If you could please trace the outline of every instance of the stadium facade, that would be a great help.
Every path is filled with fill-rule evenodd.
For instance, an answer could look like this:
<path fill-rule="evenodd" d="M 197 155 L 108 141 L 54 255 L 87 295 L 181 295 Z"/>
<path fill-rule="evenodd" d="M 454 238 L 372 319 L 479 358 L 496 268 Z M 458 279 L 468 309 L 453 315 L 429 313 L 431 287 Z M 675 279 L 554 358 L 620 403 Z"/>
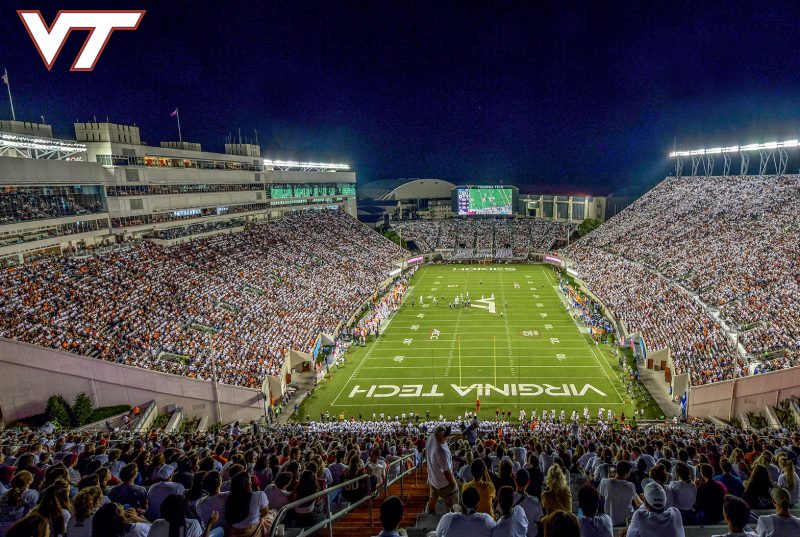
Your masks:
<path fill-rule="evenodd" d="M 17 121 L 2 121 L 0 130 L 0 265 L 13 265 L 43 254 L 57 253 L 74 247 L 116 242 L 124 238 L 143 237 L 175 241 L 241 227 L 249 222 L 278 217 L 290 212 L 336 207 L 356 216 L 355 174 L 344 165 L 263 160 L 259 145 L 228 142 L 223 153 L 203 151 L 200 144 L 188 142 L 162 142 L 158 147 L 142 143 L 139 127 L 107 122 L 74 123 L 75 140 L 54 139 L 50 125 Z"/>
<path fill-rule="evenodd" d="M 433 219 L 453 218 L 459 215 L 454 199 L 458 188 L 465 188 L 447 180 L 431 178 L 403 178 L 374 181 L 358 187 L 359 217 L 364 223 L 382 225 L 384 220 Z M 587 219 L 594 219 L 604 223 L 607 217 L 607 197 L 597 196 L 562 194 L 515 194 L 510 216 L 539 218 L 566 223 L 579 224 Z"/>

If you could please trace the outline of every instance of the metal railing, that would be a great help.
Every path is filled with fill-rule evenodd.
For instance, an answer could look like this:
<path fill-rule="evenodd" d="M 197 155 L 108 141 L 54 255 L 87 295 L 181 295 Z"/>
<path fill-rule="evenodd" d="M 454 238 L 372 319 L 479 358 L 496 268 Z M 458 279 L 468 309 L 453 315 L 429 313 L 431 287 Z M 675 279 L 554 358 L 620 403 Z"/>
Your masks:
<path fill-rule="evenodd" d="M 327 517 L 314 525 L 303 529 L 294 537 L 302 537 L 312 534 L 327 525 L 330 537 L 333 537 L 333 522 L 347 514 L 364 503 L 369 501 L 370 517 L 370 525 L 374 527 L 373 508 L 373 500 L 380 496 L 380 489 L 384 489 L 384 498 L 388 497 L 389 487 L 400 481 L 400 497 L 404 496 L 404 479 L 409 473 L 414 473 L 415 486 L 418 482 L 418 471 L 421 466 L 422 458 L 421 454 L 411 453 L 387 464 L 385 472 L 384 483 L 362 498 L 335 513 L 331 510 L 331 493 L 363 480 L 370 480 L 373 474 L 365 474 L 358 477 L 328 488 L 286 505 L 279 510 L 272 524 L 269 537 L 275 537 L 277 529 L 289 510 L 302 505 L 306 505 L 320 497 L 325 496 Z M 404 465 L 407 460 L 412 460 L 413 464 L 391 479 L 387 479 L 391 468 L 397 465 Z M 419 464 L 415 458 L 420 457 Z"/>
<path fill-rule="evenodd" d="M 421 455 L 416 453 L 412 453 L 387 464 L 384 483 L 384 497 L 387 498 L 389 493 L 389 487 L 398 481 L 400 481 L 400 496 L 404 497 L 404 484 L 403 480 L 405 476 L 414 471 L 415 486 L 418 483 L 417 478 L 417 471 L 421 463 Z M 390 480 L 388 478 L 391 473 L 390 470 L 393 466 L 403 464 L 405 460 L 413 460 L 413 463 L 411 467 L 406 469 Z M 416 458 L 420 456 L 420 462 L 418 465 Z"/>
<path fill-rule="evenodd" d="M 273 522 L 270 530 L 269 537 L 276 537 L 277 528 L 285 517 L 289 510 L 299 506 L 306 505 L 320 497 L 325 496 L 327 517 L 323 520 L 307 528 L 303 528 L 295 537 L 302 537 L 312 534 L 326 526 L 328 527 L 330 537 L 333 537 L 333 522 L 350 512 L 364 503 L 369 502 L 371 525 L 373 522 L 373 509 L 372 502 L 374 498 L 378 496 L 379 490 L 371 491 L 361 499 L 349 504 L 347 507 L 335 513 L 331 511 L 331 498 L 330 493 L 337 491 L 346 487 L 364 480 L 371 481 L 372 474 L 363 474 L 363 475 L 323 490 L 283 506 L 278 512 Z"/>

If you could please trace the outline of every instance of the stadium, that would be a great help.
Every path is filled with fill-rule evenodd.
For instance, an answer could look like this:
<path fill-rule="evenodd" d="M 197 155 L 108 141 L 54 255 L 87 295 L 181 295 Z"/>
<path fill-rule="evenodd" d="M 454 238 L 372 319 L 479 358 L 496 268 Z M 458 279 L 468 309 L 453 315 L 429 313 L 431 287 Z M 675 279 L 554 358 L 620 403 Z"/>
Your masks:
<path fill-rule="evenodd" d="M 523 73 L 533 50 L 515 57 L 535 32 L 496 12 L 473 18 L 449 12 L 448 24 L 429 14 L 395 15 L 391 31 L 343 3 L 336 18 L 321 4 L 273 31 L 202 27 L 174 37 L 187 51 L 185 72 L 154 73 L 134 64 L 125 97 L 105 84 L 122 73 L 83 72 L 96 86 L 56 77 L 46 99 L 29 91 L 15 110 L 8 70 L 3 72 L 11 119 L 0 119 L 0 537 L 652 537 L 799 537 L 800 527 L 800 144 L 788 104 L 737 127 L 728 110 L 748 100 L 739 93 L 693 122 L 671 114 L 683 104 L 699 115 L 702 107 L 657 75 L 646 46 L 629 37 L 599 52 L 575 44 L 578 35 L 594 44 L 614 41 L 569 9 L 569 22 L 549 12 L 548 40 L 587 56 L 574 59 L 542 42 L 549 79 Z M 252 80 L 197 81 L 239 33 L 252 38 L 258 52 L 238 50 Z M 166 113 L 178 141 L 149 116 L 182 93 L 202 101 L 190 114 Z M 211 131 L 244 119 L 270 129 L 216 139 Z M 686 61 L 690 43 L 674 44 L 674 63 L 693 74 L 707 60 Z M 124 121 L 99 120 L 85 107 L 96 98 Z M 175 28 L 154 22 L 147 39 L 158 44 Z M 624 84 L 598 71 L 594 54 L 603 54 L 602 69 L 629 76 Z M 197 26 L 220 18 L 232 5 L 198 19 Z M 622 15 L 604 22 L 610 28 L 626 24 Z M 25 76 L 44 77 L 23 61 Z M 244 18 L 260 21 L 262 6 Z"/>

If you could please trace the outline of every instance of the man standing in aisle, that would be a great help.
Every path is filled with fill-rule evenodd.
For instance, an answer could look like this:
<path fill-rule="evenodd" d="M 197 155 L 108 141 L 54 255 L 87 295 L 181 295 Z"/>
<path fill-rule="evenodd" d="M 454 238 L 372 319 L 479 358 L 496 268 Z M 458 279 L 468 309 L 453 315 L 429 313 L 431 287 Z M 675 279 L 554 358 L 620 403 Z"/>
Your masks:
<path fill-rule="evenodd" d="M 451 433 L 451 427 L 439 424 L 428 439 L 425 448 L 427 464 L 429 491 L 429 498 L 427 508 L 427 513 L 435 513 L 437 501 L 442 498 L 449 512 L 454 505 L 457 493 L 457 487 L 452 468 L 452 458 L 447 441 Z"/>

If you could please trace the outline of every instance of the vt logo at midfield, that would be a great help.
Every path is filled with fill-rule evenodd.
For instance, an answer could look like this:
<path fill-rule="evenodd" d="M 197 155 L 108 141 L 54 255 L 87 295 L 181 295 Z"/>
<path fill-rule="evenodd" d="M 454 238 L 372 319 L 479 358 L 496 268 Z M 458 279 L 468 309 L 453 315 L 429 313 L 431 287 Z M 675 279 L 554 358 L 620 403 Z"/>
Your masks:
<path fill-rule="evenodd" d="M 472 307 L 477 308 L 483 309 L 487 309 L 491 314 L 496 314 L 496 307 L 494 298 L 483 299 L 476 300 L 472 303 Z"/>
<path fill-rule="evenodd" d="M 114 30 L 136 30 L 146 10 L 108 10 L 104 11 L 60 10 L 50 26 L 46 24 L 40 10 L 18 10 L 17 12 L 48 70 L 51 69 L 69 36 L 73 30 L 85 30 L 89 32 L 79 53 L 71 67 L 70 71 L 92 71 L 110 38 Z"/>

